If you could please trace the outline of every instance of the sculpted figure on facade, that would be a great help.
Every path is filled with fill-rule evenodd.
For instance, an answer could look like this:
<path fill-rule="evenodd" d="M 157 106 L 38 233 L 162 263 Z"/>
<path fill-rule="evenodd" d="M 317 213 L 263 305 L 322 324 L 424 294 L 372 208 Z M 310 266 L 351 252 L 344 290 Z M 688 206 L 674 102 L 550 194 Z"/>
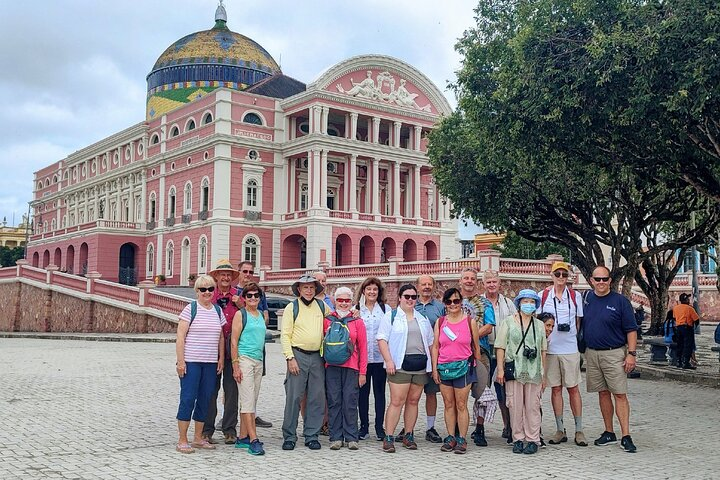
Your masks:
<path fill-rule="evenodd" d="M 337 84 L 337 88 L 340 93 L 345 93 L 352 96 L 358 96 L 364 98 L 378 98 L 378 93 L 379 89 L 375 87 L 375 83 L 372 77 L 372 71 L 368 70 L 366 73 L 366 78 L 358 84 L 354 82 L 353 77 L 350 80 L 353 86 L 350 90 L 346 91 L 343 88 L 341 84 Z"/>
<path fill-rule="evenodd" d="M 383 101 L 389 103 L 429 112 L 431 111 L 430 103 L 422 107 L 415 100 L 419 95 L 415 93 L 410 93 L 405 86 L 407 82 L 405 79 L 400 78 L 400 86 L 396 89 L 396 80 L 394 76 L 387 71 L 378 74 L 375 81 L 372 77 L 372 71 L 368 70 L 366 73 L 366 77 L 362 82 L 356 83 L 351 76 L 350 80 L 353 87 L 346 91 L 340 83 L 336 84 L 337 91 L 348 95 L 357 97 Z M 382 90 L 387 86 L 389 91 Z"/>

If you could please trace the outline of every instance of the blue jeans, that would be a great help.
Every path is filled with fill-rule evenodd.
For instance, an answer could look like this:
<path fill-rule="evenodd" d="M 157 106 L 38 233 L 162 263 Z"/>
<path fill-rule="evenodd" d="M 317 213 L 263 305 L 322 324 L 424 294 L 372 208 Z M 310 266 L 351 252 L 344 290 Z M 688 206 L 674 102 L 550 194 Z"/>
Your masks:
<path fill-rule="evenodd" d="M 187 362 L 185 375 L 180 380 L 180 401 L 177 416 L 177 420 L 182 421 L 191 421 L 191 415 L 193 420 L 200 422 L 205 422 L 210 401 L 213 394 L 217 376 L 217 363 Z"/>

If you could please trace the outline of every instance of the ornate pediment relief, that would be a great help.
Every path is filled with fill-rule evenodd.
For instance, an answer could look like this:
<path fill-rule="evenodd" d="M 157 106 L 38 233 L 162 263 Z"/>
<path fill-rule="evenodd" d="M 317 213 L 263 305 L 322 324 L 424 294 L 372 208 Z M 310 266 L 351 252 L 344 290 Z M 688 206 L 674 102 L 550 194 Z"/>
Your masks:
<path fill-rule="evenodd" d="M 335 86 L 338 92 L 351 96 L 419 110 L 429 113 L 433 111 L 432 106 L 428 99 L 418 91 L 416 87 L 408 83 L 406 79 L 392 74 L 388 71 L 380 71 L 366 70 L 364 79 L 357 82 L 352 73 L 339 79 Z"/>

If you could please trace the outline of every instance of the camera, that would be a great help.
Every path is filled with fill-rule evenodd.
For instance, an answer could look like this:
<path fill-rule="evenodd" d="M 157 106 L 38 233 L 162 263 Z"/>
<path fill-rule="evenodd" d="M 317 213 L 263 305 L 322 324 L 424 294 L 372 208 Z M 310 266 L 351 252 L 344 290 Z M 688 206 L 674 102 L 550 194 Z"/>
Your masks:
<path fill-rule="evenodd" d="M 216 303 L 221 308 L 219 309 L 224 309 L 228 304 L 230 301 L 231 300 L 225 297 L 223 298 L 219 298 Z"/>
<path fill-rule="evenodd" d="M 558 324 L 557 326 L 557 330 L 560 332 L 569 332 L 571 328 L 570 323 L 566 323 L 562 324 Z"/>
<path fill-rule="evenodd" d="M 523 356 L 525 357 L 529 360 L 534 360 L 537 356 L 537 350 L 538 349 L 526 346 L 524 347 Z"/>

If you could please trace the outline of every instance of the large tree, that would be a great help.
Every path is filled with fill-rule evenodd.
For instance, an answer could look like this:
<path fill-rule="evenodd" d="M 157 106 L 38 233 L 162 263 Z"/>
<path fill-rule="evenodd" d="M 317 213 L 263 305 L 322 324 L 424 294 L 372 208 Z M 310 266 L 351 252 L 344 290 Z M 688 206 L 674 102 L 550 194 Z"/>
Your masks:
<path fill-rule="evenodd" d="M 625 25 L 642 24 L 643 18 L 639 13 L 649 2 L 624 0 L 540 0 L 530 1 L 490 0 L 479 3 L 476 28 L 467 31 L 457 46 L 464 59 L 456 87 L 459 108 L 431 134 L 430 153 L 440 190 L 451 199 L 458 211 L 491 228 L 510 230 L 529 240 L 554 242 L 575 251 L 575 261 L 587 277 L 595 264 L 611 264 L 614 286 L 624 278 L 624 291 L 627 295 L 640 265 L 649 258 L 702 242 L 704 237 L 715 228 L 720 218 L 717 206 L 698 193 L 659 156 L 666 151 L 657 147 L 661 129 L 636 129 L 630 121 L 620 119 L 632 100 L 625 93 L 602 90 L 608 73 L 593 62 L 595 39 Z M 655 235 L 668 223 L 687 221 L 691 211 L 703 212 L 701 223 L 674 236 Z M 642 154 L 646 163 L 641 166 L 624 159 Z M 610 259 L 604 257 L 602 244 L 610 247 Z M 651 244 L 643 241 L 650 236 L 656 240 Z M 649 288 L 645 293 L 649 296 L 657 294 Z"/>

